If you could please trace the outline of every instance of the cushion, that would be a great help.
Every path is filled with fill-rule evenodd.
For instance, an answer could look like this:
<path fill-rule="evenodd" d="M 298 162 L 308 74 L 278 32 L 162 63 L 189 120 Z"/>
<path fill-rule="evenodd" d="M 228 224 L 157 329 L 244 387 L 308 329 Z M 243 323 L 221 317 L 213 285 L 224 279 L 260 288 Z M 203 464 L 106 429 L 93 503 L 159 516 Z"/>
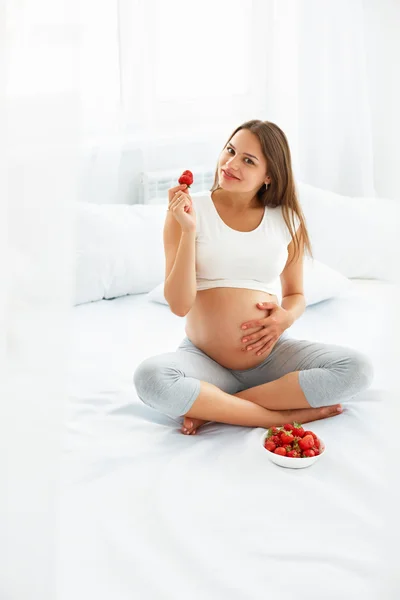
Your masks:
<path fill-rule="evenodd" d="M 76 284 L 74 304 L 78 304 L 130 294 L 146 293 L 164 278 L 165 264 L 163 248 L 163 231 L 166 207 L 155 205 L 101 205 L 79 202 L 76 207 L 75 248 L 76 252 L 75 259 Z"/>
<path fill-rule="evenodd" d="M 320 262 L 305 255 L 303 271 L 304 289 L 305 302 L 307 306 L 338 296 L 351 286 L 351 281 L 339 272 Z M 164 281 L 153 289 L 148 295 L 148 300 L 163 304 L 168 304 L 164 296 Z M 282 297 L 278 297 L 280 302 Z"/>
<path fill-rule="evenodd" d="M 314 266 L 314 276 L 310 279 L 307 263 L 305 262 L 305 288 L 308 304 L 330 297 L 327 285 L 339 289 L 344 280 L 333 282 L 333 273 L 326 270 L 329 266 L 336 274 L 351 278 L 381 279 L 399 283 L 400 273 L 396 266 L 396 247 L 397 231 L 400 221 L 400 201 L 383 198 L 352 198 L 324 190 L 299 182 L 297 186 L 311 241 L 314 256 L 317 261 Z M 78 304 L 130 294 L 148 293 L 163 280 L 165 267 L 163 244 L 163 230 L 167 204 L 132 205 L 124 204 L 100 204 L 80 202 L 76 206 L 76 285 L 74 303 Z M 322 280 L 317 283 L 317 274 Z"/>
<path fill-rule="evenodd" d="M 350 278 L 379 279 L 395 282 L 400 282 L 400 271 L 396 268 L 397 242 L 397 234 L 400 223 L 400 201 L 386 198 L 357 197 L 345 196 L 309 185 L 301 182 L 297 182 L 299 198 L 304 214 L 315 258 Z"/>

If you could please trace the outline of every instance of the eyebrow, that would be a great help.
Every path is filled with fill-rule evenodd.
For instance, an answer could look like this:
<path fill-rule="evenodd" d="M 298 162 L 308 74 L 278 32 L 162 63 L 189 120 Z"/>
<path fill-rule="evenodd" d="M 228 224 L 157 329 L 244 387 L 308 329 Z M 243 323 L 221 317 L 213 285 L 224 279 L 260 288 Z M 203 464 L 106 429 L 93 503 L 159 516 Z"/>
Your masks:
<path fill-rule="evenodd" d="M 251 157 L 256 159 L 258 161 L 260 160 L 255 156 L 248 153 L 244 153 L 246 152 L 242 153 L 244 154 Z M 231 142 L 228 142 L 229 145 L 233 147 L 232 148 L 236 150 L 236 149 Z"/>

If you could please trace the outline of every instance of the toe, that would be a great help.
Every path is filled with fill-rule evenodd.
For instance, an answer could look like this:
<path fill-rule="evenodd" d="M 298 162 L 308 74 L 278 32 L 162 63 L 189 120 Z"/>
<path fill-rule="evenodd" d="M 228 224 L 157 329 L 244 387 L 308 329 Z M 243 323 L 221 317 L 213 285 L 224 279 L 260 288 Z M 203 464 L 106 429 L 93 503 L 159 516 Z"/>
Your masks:
<path fill-rule="evenodd" d="M 186 417 L 185 416 L 182 427 L 182 432 L 185 434 L 190 434 L 192 431 L 193 427 L 193 423 L 191 419 Z"/>
<path fill-rule="evenodd" d="M 335 405 L 331 406 L 325 407 L 325 413 L 331 416 L 331 415 L 335 415 L 340 414 L 341 411 L 342 413 L 341 405 Z"/>

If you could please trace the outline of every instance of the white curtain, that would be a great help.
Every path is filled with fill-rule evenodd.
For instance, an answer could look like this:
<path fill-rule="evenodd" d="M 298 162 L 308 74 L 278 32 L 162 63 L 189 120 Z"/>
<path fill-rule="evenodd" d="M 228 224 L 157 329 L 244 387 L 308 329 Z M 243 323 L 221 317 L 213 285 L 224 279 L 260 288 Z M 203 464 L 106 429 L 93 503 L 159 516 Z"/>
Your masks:
<path fill-rule="evenodd" d="M 85 142 L 88 149 L 87 174 L 103 178 L 102 186 L 111 202 L 115 190 L 131 188 L 141 171 L 176 168 L 184 155 L 189 163 L 214 165 L 217 153 L 229 132 L 242 121 L 256 117 L 275 121 L 287 133 L 292 150 L 296 176 L 307 183 L 348 195 L 400 197 L 400 186 L 395 172 L 400 156 L 397 140 L 400 133 L 400 91 L 394 87 L 397 79 L 395 56 L 400 53 L 400 39 L 395 26 L 400 22 L 400 4 L 392 0 L 224 0 L 188 4 L 183 0 L 113 0 L 100 4 L 94 0 L 82 0 L 84 43 L 81 60 Z M 138 151 L 138 159 L 132 163 L 132 181 L 121 181 L 123 153 L 128 146 Z M 163 154 L 160 150 L 164 143 L 171 149 Z"/>
<path fill-rule="evenodd" d="M 76 180 L 80 117 L 78 87 L 79 13 L 77 3 L 54 0 L 11 0 L 0 2 L 0 124 L 1 270 L 0 337 L 1 341 L 0 412 L 0 598 L 7 600 L 55 600 L 57 596 L 57 530 L 61 449 L 64 417 L 68 320 L 73 288 L 73 212 L 76 199 Z"/>
<path fill-rule="evenodd" d="M 274 4 L 274 16 L 271 29 L 272 39 L 271 71 L 269 81 L 271 104 L 269 116 L 287 132 L 292 146 L 297 177 L 310 184 L 347 195 L 374 196 L 374 158 L 371 103 L 368 80 L 367 39 L 363 0 L 322 0 L 276 0 Z"/>

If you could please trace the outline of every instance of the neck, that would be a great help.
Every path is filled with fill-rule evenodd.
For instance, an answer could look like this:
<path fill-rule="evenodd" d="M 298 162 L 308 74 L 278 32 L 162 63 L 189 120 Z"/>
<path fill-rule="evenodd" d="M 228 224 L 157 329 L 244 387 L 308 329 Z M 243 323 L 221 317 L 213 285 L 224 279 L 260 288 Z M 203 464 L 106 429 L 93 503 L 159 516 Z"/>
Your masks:
<path fill-rule="evenodd" d="M 222 204 L 227 207 L 240 212 L 249 209 L 256 208 L 260 207 L 260 202 L 257 196 L 253 191 L 246 193 L 247 192 L 241 193 L 242 192 L 236 193 L 227 192 L 221 188 L 219 188 L 213 192 L 213 196 Z"/>

